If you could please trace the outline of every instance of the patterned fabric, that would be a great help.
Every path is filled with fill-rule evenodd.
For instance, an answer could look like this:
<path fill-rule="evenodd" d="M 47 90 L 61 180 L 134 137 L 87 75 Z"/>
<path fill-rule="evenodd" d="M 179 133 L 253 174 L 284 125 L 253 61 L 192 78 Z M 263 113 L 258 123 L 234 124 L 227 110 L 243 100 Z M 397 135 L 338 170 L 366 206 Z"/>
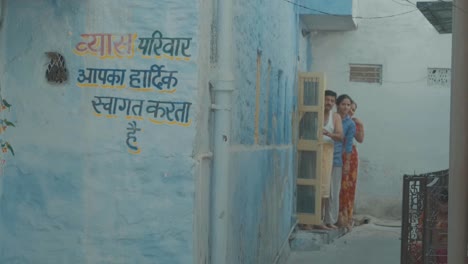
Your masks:
<path fill-rule="evenodd" d="M 343 172 L 341 185 L 340 196 L 340 211 L 339 216 L 341 223 L 345 226 L 351 225 L 353 220 L 353 214 L 356 188 L 358 172 L 358 168 L 359 158 L 357 148 L 353 143 L 352 150 L 350 160 L 350 169 L 347 175 Z M 355 131 L 356 133 L 363 129 L 360 125 L 356 125 Z M 346 161 L 346 152 L 343 152 L 343 165 Z M 349 140 L 347 137 L 345 140 Z"/>
<path fill-rule="evenodd" d="M 356 148 L 353 144 L 350 160 L 350 169 L 348 174 L 345 174 L 343 169 L 341 187 L 340 194 L 339 218 L 342 225 L 346 226 L 351 225 L 352 222 L 354 205 L 357 179 L 358 165 L 358 153 Z M 343 161 L 346 162 L 346 153 L 343 153 Z"/>

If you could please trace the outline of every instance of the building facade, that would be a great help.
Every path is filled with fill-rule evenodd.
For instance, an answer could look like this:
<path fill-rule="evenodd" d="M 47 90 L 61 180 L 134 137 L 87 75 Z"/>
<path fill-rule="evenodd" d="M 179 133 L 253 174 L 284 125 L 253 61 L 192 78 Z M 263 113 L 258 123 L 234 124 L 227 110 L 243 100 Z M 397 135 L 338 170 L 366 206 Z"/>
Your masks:
<path fill-rule="evenodd" d="M 83 1 L 61 0 L 3 0 L 1 5 L 0 52 L 0 80 L 2 103 L 2 151 L 0 185 L 0 263 L 209 263 L 213 256 L 213 236 L 225 241 L 225 263 L 279 263 L 291 229 L 295 224 L 295 150 L 294 143 L 298 72 L 306 71 L 311 54 L 310 38 L 303 36 L 297 1 L 235 1 L 231 12 L 232 32 L 220 32 L 220 2 L 212 0 L 130 1 L 121 0 Z M 222 174 L 228 191 L 220 194 L 214 190 L 220 175 L 214 175 L 212 169 L 220 158 L 215 150 L 216 110 L 228 111 L 230 134 L 222 139 L 228 146 L 229 161 Z M 218 80 L 224 52 L 219 36 L 232 35 L 232 79 L 234 86 L 228 107 L 218 109 L 214 91 L 221 89 Z M 225 234 L 220 237 L 213 226 L 219 217 L 224 219 Z M 213 203 L 224 200 L 222 215 L 213 215 Z"/>
<path fill-rule="evenodd" d="M 402 182 L 404 174 L 422 173 L 447 169 L 449 165 L 450 87 L 451 81 L 451 34 L 439 34 L 416 7 L 405 1 L 378 1 L 360 0 L 354 2 L 356 30 L 346 31 L 315 30 L 310 32 L 312 49 L 312 71 L 326 72 L 327 76 L 327 88 L 342 93 L 349 94 L 358 104 L 356 116 L 364 122 L 365 130 L 365 142 L 358 145 L 360 159 L 356 202 L 357 212 L 384 218 L 399 218 L 401 214 Z M 358 66 L 367 66 L 379 73 L 368 73 L 372 78 L 366 80 Z"/>

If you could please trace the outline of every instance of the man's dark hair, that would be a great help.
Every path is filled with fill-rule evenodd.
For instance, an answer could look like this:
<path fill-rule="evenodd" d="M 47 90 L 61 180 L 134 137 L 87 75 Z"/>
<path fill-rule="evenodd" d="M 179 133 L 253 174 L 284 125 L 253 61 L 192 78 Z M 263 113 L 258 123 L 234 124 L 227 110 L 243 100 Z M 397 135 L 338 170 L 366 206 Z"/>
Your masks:
<path fill-rule="evenodd" d="M 325 92 L 325 96 L 331 96 L 335 98 L 336 100 L 337 94 L 337 93 L 331 90 L 326 90 Z"/>

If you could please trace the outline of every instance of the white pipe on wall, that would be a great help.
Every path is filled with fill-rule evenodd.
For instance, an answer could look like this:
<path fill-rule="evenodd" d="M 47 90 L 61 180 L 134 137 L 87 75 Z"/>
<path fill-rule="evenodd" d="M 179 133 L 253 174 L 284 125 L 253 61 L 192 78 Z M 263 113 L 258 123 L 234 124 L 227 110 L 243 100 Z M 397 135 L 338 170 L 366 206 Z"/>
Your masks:
<path fill-rule="evenodd" d="M 468 77 L 467 73 L 468 67 L 468 16 L 464 10 L 468 10 L 468 1 L 454 1 L 453 9 L 452 48 L 452 83 L 451 98 L 450 131 L 450 160 L 449 183 L 449 208 L 448 241 L 448 263 L 453 264 L 460 264 L 464 263 L 467 255 L 468 229 L 467 230 L 468 218 L 468 126 Z"/>
<path fill-rule="evenodd" d="M 234 65 L 233 48 L 233 4 L 232 0 L 219 0 L 217 6 L 218 6 L 217 17 L 217 26 L 218 40 L 217 44 L 218 52 L 218 77 L 213 90 L 214 94 L 214 104 L 212 107 L 214 111 L 213 150 L 213 181 L 211 185 L 212 198 L 211 227 L 211 264 L 227 264 L 228 243 L 229 235 L 229 216 L 230 212 L 229 203 L 229 190 L 230 154 L 229 150 L 230 144 L 231 118 L 231 111 L 232 93 L 234 89 L 234 73 L 233 69 Z"/>

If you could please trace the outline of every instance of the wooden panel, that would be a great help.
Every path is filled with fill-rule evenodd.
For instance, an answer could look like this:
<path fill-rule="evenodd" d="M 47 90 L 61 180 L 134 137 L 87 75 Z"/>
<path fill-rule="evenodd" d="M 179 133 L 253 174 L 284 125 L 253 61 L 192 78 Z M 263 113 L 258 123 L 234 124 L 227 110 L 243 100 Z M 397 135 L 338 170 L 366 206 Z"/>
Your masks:
<path fill-rule="evenodd" d="M 298 96 L 298 105 L 299 111 L 297 124 L 299 137 L 297 144 L 298 153 L 297 158 L 297 167 L 296 171 L 298 175 L 296 183 L 297 185 L 297 215 L 300 224 L 319 224 L 321 220 L 321 202 L 322 144 L 323 138 L 322 131 L 324 119 L 323 121 L 325 82 L 325 78 L 323 73 L 299 73 Z M 301 164 L 303 160 L 314 164 Z"/>
<path fill-rule="evenodd" d="M 319 215 L 311 214 L 307 214 L 299 213 L 297 214 L 299 221 L 299 223 L 304 224 L 315 224 L 320 223 L 321 219 Z"/>
<path fill-rule="evenodd" d="M 297 184 L 300 185 L 307 185 L 311 186 L 319 184 L 319 180 L 309 179 L 304 179 L 298 178 L 296 181 Z"/>

